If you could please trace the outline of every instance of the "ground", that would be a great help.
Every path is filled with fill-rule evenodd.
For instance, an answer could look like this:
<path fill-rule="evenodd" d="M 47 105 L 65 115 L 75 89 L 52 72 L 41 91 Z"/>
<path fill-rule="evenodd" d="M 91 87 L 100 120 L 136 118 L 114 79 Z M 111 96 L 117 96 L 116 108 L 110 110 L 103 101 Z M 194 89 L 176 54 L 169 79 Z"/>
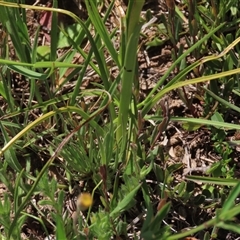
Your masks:
<path fill-rule="evenodd" d="M 213 217 L 216 209 L 220 203 L 219 195 L 203 198 L 202 184 L 187 183 L 187 188 L 190 195 L 186 197 L 180 190 L 180 185 L 187 175 L 195 174 L 200 176 L 209 175 L 208 171 L 213 164 L 222 160 L 222 155 L 216 151 L 213 129 L 202 125 L 192 130 L 191 126 L 174 120 L 177 117 L 191 117 L 209 119 L 214 115 L 217 109 L 221 109 L 225 121 L 231 123 L 239 123 L 240 116 L 233 111 L 222 110 L 219 102 L 213 100 L 210 104 L 206 103 L 205 94 L 202 87 L 211 83 L 202 85 L 190 85 L 170 92 L 159 102 L 159 106 L 154 107 L 149 114 L 156 114 L 160 109 L 166 112 L 165 116 L 168 123 L 164 130 L 159 130 L 160 134 L 156 134 L 151 144 L 146 145 L 146 149 L 152 149 L 158 146 L 168 160 L 164 162 L 159 153 L 155 160 L 156 168 L 147 178 L 147 183 L 151 186 L 153 191 L 152 198 L 153 204 L 161 208 L 161 200 L 159 200 L 159 183 L 155 171 L 162 171 L 172 166 L 176 168 L 170 175 L 172 190 L 178 185 L 178 190 L 170 196 L 166 195 L 162 200 L 171 201 L 171 210 L 164 222 L 165 225 L 170 225 L 173 232 L 185 231 L 203 223 Z M 147 24 L 143 29 L 139 42 L 139 49 L 138 58 L 139 70 L 138 75 L 140 84 L 139 99 L 144 99 L 151 91 L 173 63 L 177 53 L 181 48 L 184 53 L 189 47 L 185 37 L 189 35 L 187 20 L 189 16 L 186 4 L 176 1 L 177 6 L 183 13 L 183 21 L 181 35 L 175 43 L 164 33 L 159 30 L 163 16 L 169 16 L 169 7 L 164 1 L 150 0 L 145 3 L 142 13 L 143 17 L 149 16 L 150 28 Z M 38 45 L 50 45 L 51 17 L 48 13 L 28 10 L 28 28 L 30 37 L 34 38 L 36 28 L 40 23 L 41 27 Z M 140 212 L 143 196 L 138 194 L 139 203 L 128 214 L 128 228 L 129 234 L 138 232 L 142 225 L 145 214 Z M 42 151 L 37 153 L 32 150 L 28 153 L 34 157 L 34 167 L 40 170 L 44 164 L 45 160 L 49 158 L 49 153 L 45 151 L 52 138 L 50 131 L 45 140 L 41 139 L 36 144 L 43 146 Z M 23 229 L 22 238 L 44 239 L 45 234 L 38 221 L 28 220 Z M 15 98 L 21 102 L 24 95 L 28 100 L 29 87 L 24 78 L 16 73 L 12 75 Z M 59 7 L 73 12 L 83 20 L 87 19 L 87 12 L 83 1 L 79 6 L 76 0 L 62 0 L 58 1 Z M 234 176 L 238 178 L 240 166 L 238 162 L 240 154 L 239 146 L 231 145 L 228 168 L 234 166 Z M 81 89 L 91 89 L 98 83 L 102 82 L 89 66 L 82 83 Z M 115 8 L 115 10 L 105 24 L 111 32 L 119 22 L 119 11 Z M 155 127 L 151 121 L 145 121 L 142 126 L 140 135 L 143 140 L 148 138 L 148 132 L 152 132 Z M 187 64 L 192 63 L 203 57 L 214 53 L 210 47 L 199 56 L 192 54 L 187 57 Z M 68 192 L 64 207 L 74 214 L 74 207 L 70 206 L 78 194 Z M 237 235 L 226 230 L 219 230 L 217 239 L 237 239 Z M 67 182 L 61 176 L 63 170 L 52 167 L 48 173 L 60 182 Z M 77 74 L 75 74 L 72 79 L 58 94 L 72 92 L 75 86 Z M 239 140 L 240 136 L 237 131 L 228 131 L 223 141 Z M 197 78 L 205 71 L 199 67 L 189 74 L 186 80 Z M 58 20 L 67 27 L 74 23 L 70 18 L 61 15 Z M 112 64 L 106 52 L 106 60 L 112 68 L 112 79 L 118 74 L 118 70 Z M 169 75 L 165 83 L 174 78 L 181 70 L 176 68 Z M 41 113 L 32 111 L 29 115 L 29 119 L 35 120 Z M 74 62 L 82 64 L 84 59 L 77 53 Z M 114 39 L 115 48 L 119 47 L 119 37 L 117 32 Z M 28 210 L 32 215 L 39 213 L 31 205 Z M 58 50 L 59 56 L 68 51 L 69 47 Z M 202 231 L 195 237 L 202 240 L 206 231 Z M 127 1 L 123 2 L 118 9 L 126 10 Z M 89 43 L 83 42 L 84 50 L 90 50 Z M 239 101 L 239 97 L 233 97 L 232 101 L 236 106 Z M 79 181 L 77 187 L 83 188 L 85 180 Z M 36 5 L 47 4 L 51 6 L 49 2 L 41 0 Z M 65 76 L 56 82 L 56 87 L 64 81 Z M 1 183 L 1 191 L 6 191 L 6 185 Z M 50 234 L 53 230 L 50 224 L 46 223 Z M 42 198 L 41 193 L 35 197 L 36 202 Z M 98 11 L 106 12 L 107 4 Z M 92 182 L 88 179 L 88 188 L 91 189 Z M 48 209 L 42 209 L 46 212 L 51 212 L 51 205 Z M 42 132 L 46 126 L 41 127 L 37 131 Z M 16 58 L 14 50 L 10 58 Z M 34 1 L 26 1 L 27 4 L 34 4 Z M 68 74 L 72 73 L 73 69 L 69 68 Z M 44 85 L 41 92 L 44 96 Z M 75 189 L 76 182 L 72 184 Z M 96 208 L 99 202 L 95 202 Z"/>

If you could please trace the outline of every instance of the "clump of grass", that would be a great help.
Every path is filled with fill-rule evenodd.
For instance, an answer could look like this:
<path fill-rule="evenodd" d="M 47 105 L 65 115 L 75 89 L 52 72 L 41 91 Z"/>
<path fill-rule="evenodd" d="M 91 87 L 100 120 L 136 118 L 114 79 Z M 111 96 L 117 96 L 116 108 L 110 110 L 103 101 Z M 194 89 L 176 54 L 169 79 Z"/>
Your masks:
<path fill-rule="evenodd" d="M 205 2 L 198 5 L 196 1 L 188 1 L 189 21 L 185 38 L 189 46 L 186 50 L 177 47 L 178 37 L 183 35 L 182 23 L 184 16 L 178 7 L 171 1 L 167 1 L 169 15 L 163 22 L 170 40 L 173 45 L 172 64 L 144 99 L 138 98 L 141 91 L 139 87 L 137 55 L 139 50 L 138 45 L 143 22 L 141 11 L 145 1 L 129 1 L 125 14 L 118 1 L 112 1 L 105 10 L 103 18 L 97 9 L 105 3 L 100 1 L 85 1 L 89 18 L 84 22 L 72 13 L 58 8 L 57 1 L 53 1 L 53 8 L 33 6 L 11 2 L 0 2 L 2 30 L 6 36 L 1 43 L 1 72 L 0 92 L 5 108 L 1 110 L 1 119 L 0 123 L 2 148 L 0 154 L 3 160 L 0 166 L 0 178 L 7 190 L 0 205 L 0 223 L 3 227 L 2 239 L 20 239 L 24 226 L 30 219 L 34 219 L 41 228 L 44 236 L 54 235 L 59 239 L 109 239 L 113 237 L 152 239 L 180 239 L 199 234 L 205 229 L 204 239 L 216 238 L 218 229 L 222 228 L 240 234 L 235 218 L 239 213 L 240 207 L 234 203 L 240 191 L 240 182 L 234 179 L 234 168 L 229 165 L 232 151 L 226 139 L 227 131 L 240 129 L 239 125 L 226 122 L 223 116 L 228 108 L 239 113 L 239 108 L 228 100 L 232 94 L 238 94 L 238 44 L 240 40 L 238 32 L 226 33 L 229 27 L 234 27 L 238 23 L 236 10 L 237 2 L 225 5 Z M 167 154 L 158 143 L 160 138 L 171 122 L 182 122 L 185 130 L 192 131 L 204 126 L 212 128 L 212 139 L 216 151 L 222 156 L 222 160 L 212 166 L 208 172 L 209 176 L 187 176 L 175 185 L 174 174 L 182 169 L 183 163 L 168 164 Z M 214 199 L 217 194 L 219 201 L 211 220 L 207 219 L 187 231 L 174 230 L 166 220 L 172 211 L 170 202 L 175 200 L 185 204 L 194 203 L 196 207 L 206 207 L 206 199 Z M 38 48 L 39 28 L 35 29 L 35 38 L 30 41 L 26 18 L 26 9 L 48 11 L 52 12 L 52 28 L 48 52 L 49 62 L 37 56 L 46 48 Z M 187 97 L 184 87 L 191 84 L 199 87 L 206 97 L 201 96 L 207 111 L 215 101 L 224 108 L 217 107 L 212 114 L 206 117 L 194 114 L 193 101 Z M 179 96 L 191 111 L 193 117 L 181 117 L 170 116 L 168 104 L 163 98 L 171 91 L 182 89 L 184 94 L 178 91 Z M 20 100 L 11 89 L 11 79 L 14 72 L 24 77 L 29 85 L 28 91 Z M 58 13 L 67 14 L 76 21 L 78 37 L 72 36 L 62 25 L 58 33 Z M 92 89 L 81 90 L 82 82 L 90 67 L 102 82 L 93 84 Z M 114 11 L 122 13 L 118 24 L 111 33 L 104 24 Z M 56 53 L 61 33 L 72 46 L 69 51 L 58 57 Z M 219 24 L 218 19 L 225 19 L 225 15 L 230 12 L 234 22 Z M 197 78 L 187 79 L 199 66 L 204 66 L 202 74 L 198 74 Z M 72 91 L 65 93 L 64 88 L 71 84 L 72 78 L 77 74 Z M 198 193 L 190 185 L 190 181 L 201 182 L 205 184 L 197 187 Z M 149 133 L 145 131 L 144 121 L 154 123 Z M 7 37 L 11 40 L 11 46 L 15 59 L 11 59 Z M 113 39 L 118 33 L 119 49 L 113 45 Z M 82 57 L 81 63 L 73 63 L 76 54 Z M 84 39 L 91 45 L 90 49 L 79 47 L 84 45 Z M 190 55 L 196 59 L 191 65 L 186 60 Z M 112 65 L 117 69 L 114 81 L 111 70 Z M 178 69 L 172 79 L 166 81 L 174 69 Z M 154 188 L 149 182 L 150 177 L 156 182 Z M 161 159 L 160 165 L 156 163 L 156 159 Z M 216 194 L 215 185 L 219 186 Z M 29 206 L 35 210 L 28 211 Z M 110 64 L 105 58 L 111 59 Z M 212 50 L 208 50 L 209 43 Z"/>

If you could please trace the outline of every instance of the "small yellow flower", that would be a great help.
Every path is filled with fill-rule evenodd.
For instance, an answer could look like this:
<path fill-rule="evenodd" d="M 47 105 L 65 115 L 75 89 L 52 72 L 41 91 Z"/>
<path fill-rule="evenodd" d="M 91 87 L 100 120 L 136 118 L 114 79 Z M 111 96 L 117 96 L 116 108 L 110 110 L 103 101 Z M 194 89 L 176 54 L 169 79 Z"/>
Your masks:
<path fill-rule="evenodd" d="M 77 201 L 77 205 L 79 209 L 79 210 L 84 211 L 88 209 L 93 203 L 93 201 L 92 197 L 90 193 L 84 192 L 86 193 L 81 193 L 78 197 Z"/>

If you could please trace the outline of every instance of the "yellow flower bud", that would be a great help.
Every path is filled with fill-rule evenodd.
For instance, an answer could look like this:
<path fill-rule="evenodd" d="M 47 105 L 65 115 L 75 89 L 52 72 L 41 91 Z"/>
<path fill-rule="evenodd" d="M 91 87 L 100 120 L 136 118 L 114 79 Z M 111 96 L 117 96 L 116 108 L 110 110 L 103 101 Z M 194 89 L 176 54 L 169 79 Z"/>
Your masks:
<path fill-rule="evenodd" d="M 81 193 L 78 197 L 77 202 L 77 206 L 80 211 L 84 211 L 88 209 L 93 203 L 93 201 L 92 197 L 90 193 L 84 192 L 86 193 Z"/>

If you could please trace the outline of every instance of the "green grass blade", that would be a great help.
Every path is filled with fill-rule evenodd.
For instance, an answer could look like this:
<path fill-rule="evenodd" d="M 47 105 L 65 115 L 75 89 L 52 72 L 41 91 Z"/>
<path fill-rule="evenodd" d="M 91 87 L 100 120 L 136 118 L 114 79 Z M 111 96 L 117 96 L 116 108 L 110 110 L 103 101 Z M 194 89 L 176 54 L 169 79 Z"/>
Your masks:
<path fill-rule="evenodd" d="M 186 179 L 196 182 L 200 182 L 204 183 L 220 185 L 231 186 L 235 186 L 239 184 L 239 180 L 233 179 L 216 178 L 212 177 L 206 177 L 196 176 L 190 175 L 192 176 L 186 176 Z"/>
<path fill-rule="evenodd" d="M 151 99 L 153 100 L 146 102 L 146 103 L 142 110 L 142 114 L 143 116 L 160 100 L 164 95 L 172 90 L 180 88 L 187 85 L 200 83 L 217 79 L 228 76 L 240 73 L 240 68 L 236 68 L 238 69 L 235 69 L 223 72 L 197 78 L 189 80 L 184 80 L 180 82 L 176 83 L 169 87 L 165 88 L 162 90 Z M 139 107 L 143 104 L 141 104 L 137 106 Z"/>
<path fill-rule="evenodd" d="M 117 141 L 119 142 L 120 140 L 126 136 L 127 125 L 129 113 L 129 109 L 132 96 L 132 91 L 133 83 L 135 76 L 136 59 L 137 47 L 138 40 L 141 28 L 141 24 L 138 24 L 135 29 L 131 36 L 127 45 L 126 55 L 125 56 L 123 73 L 122 78 L 122 92 L 120 98 L 119 114 L 118 119 Z"/>
<path fill-rule="evenodd" d="M 208 89 L 204 87 L 203 89 L 211 96 L 217 100 L 217 101 L 230 108 L 233 110 L 234 110 L 240 113 L 240 108 L 233 104 L 227 101 L 215 94 L 211 91 Z"/>
<path fill-rule="evenodd" d="M 101 39 L 105 44 L 105 45 L 109 52 L 112 58 L 116 65 L 120 68 L 120 64 L 118 58 L 118 54 L 115 48 L 114 47 L 109 34 L 106 27 L 105 26 L 102 19 L 99 15 L 98 11 L 96 7 L 96 2 L 95 2 L 91 0 L 87 0 L 85 1 L 89 16 L 93 24 L 96 29 L 96 32 L 100 35 Z M 113 1 L 110 6 L 111 9 L 113 6 Z"/>
<path fill-rule="evenodd" d="M 151 100 L 153 95 L 162 85 L 169 75 L 182 60 L 187 57 L 187 55 L 191 53 L 193 51 L 203 43 L 209 38 L 217 31 L 222 28 L 225 24 L 226 23 L 223 23 L 211 31 L 202 38 L 191 47 L 184 52 L 171 66 L 166 72 L 162 78 L 158 81 L 156 85 L 148 95 L 146 99 L 141 103 L 137 106 L 139 107 L 144 106 L 143 110 L 142 111 L 143 116 L 147 113 L 152 106 L 152 102 Z M 178 79 L 174 79 L 174 82 L 172 82 L 171 85 L 175 82 L 181 80 L 183 76 L 181 75 Z M 169 83 L 166 88 L 168 88 L 170 84 L 170 83 Z"/>
<path fill-rule="evenodd" d="M 221 213 L 220 216 L 221 218 L 221 215 L 226 213 L 235 205 L 235 201 L 238 196 L 239 196 L 240 192 L 240 180 L 232 190 L 228 196 L 228 197 L 224 203 L 222 207 Z"/>

